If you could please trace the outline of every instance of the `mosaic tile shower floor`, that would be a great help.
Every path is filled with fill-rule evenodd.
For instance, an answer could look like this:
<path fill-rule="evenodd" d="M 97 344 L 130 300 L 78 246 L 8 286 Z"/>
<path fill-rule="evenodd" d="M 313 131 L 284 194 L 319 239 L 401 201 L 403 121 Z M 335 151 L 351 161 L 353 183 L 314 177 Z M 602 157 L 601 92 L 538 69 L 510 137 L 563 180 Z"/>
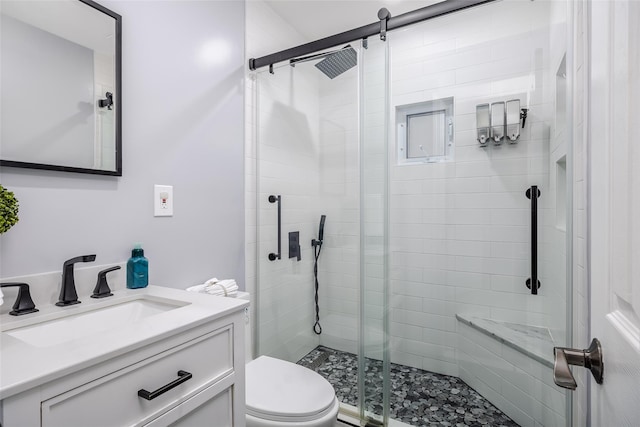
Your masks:
<path fill-rule="evenodd" d="M 459 378 L 443 375 L 392 363 L 391 368 L 391 400 L 390 417 L 407 424 L 417 426 L 492 427 L 520 427 L 513 421 Z M 332 383 L 339 401 L 357 407 L 357 375 L 358 363 L 356 355 L 322 346 L 318 346 L 297 363 L 315 371 Z M 382 361 L 368 360 L 366 374 L 368 387 L 381 397 L 371 400 L 366 410 L 382 414 Z"/>

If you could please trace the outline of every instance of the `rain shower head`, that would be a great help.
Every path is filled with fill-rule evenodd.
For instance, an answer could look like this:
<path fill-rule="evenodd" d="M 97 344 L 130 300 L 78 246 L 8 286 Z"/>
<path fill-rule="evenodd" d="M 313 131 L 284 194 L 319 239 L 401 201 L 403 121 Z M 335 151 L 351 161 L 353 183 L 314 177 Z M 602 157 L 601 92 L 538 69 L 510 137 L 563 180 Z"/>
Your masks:
<path fill-rule="evenodd" d="M 321 61 L 314 65 L 330 79 L 333 79 L 338 76 L 357 65 L 357 53 L 351 46 L 346 46 L 346 47 L 330 54 Z"/>

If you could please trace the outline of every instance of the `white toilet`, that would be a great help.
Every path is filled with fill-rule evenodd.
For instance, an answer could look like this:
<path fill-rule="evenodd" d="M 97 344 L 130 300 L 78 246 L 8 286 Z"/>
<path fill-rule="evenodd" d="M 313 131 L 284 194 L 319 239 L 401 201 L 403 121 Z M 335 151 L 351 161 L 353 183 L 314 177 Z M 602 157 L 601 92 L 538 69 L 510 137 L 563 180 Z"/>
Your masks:
<path fill-rule="evenodd" d="M 246 338 L 246 427 L 334 427 L 339 409 L 339 402 L 335 395 L 334 389 L 328 381 L 314 371 L 294 363 L 266 356 L 261 356 L 251 361 L 252 348 L 251 329 L 250 321 L 247 316 L 245 334 Z M 238 292 L 238 298 L 249 300 L 249 294 L 245 292 Z"/>

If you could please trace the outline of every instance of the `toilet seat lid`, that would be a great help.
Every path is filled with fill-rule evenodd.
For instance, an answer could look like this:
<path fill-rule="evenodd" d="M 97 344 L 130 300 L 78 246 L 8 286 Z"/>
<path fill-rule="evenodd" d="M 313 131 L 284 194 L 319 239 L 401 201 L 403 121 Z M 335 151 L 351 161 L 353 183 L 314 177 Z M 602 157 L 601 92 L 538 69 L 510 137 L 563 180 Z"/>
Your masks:
<path fill-rule="evenodd" d="M 293 363 L 266 356 L 262 356 L 246 364 L 246 399 L 247 413 L 262 419 L 277 420 L 289 420 L 294 419 L 298 421 L 312 420 L 320 417 L 331 411 L 335 404 L 336 399 L 334 390 L 328 381 L 314 371 Z"/>

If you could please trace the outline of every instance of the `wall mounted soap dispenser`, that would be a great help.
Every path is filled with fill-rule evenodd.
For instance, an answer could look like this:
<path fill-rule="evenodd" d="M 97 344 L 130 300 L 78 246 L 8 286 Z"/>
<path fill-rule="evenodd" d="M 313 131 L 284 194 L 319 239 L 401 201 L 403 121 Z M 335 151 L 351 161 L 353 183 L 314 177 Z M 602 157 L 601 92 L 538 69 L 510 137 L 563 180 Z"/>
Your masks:
<path fill-rule="evenodd" d="M 481 104 L 476 106 L 476 116 L 477 138 L 478 141 L 481 146 L 486 146 L 489 139 L 490 133 L 490 104 Z"/>
<path fill-rule="evenodd" d="M 494 142 L 494 145 L 500 145 L 505 135 L 505 102 L 496 102 L 491 104 L 491 136 Z"/>
<path fill-rule="evenodd" d="M 520 101 L 521 100 L 517 99 L 506 101 L 506 133 L 508 137 L 510 143 L 515 144 L 520 136 L 520 122 L 521 116 Z"/>

